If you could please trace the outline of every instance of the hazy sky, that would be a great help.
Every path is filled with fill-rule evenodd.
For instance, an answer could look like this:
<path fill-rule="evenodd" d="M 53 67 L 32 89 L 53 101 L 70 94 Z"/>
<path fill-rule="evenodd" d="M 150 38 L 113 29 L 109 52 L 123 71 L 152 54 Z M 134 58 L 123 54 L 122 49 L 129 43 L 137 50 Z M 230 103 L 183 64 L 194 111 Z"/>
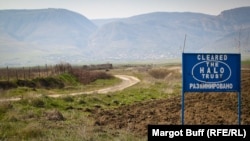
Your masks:
<path fill-rule="evenodd" d="M 145 13 L 161 11 L 170 12 L 196 12 L 208 14 L 213 15 L 218 15 L 221 11 L 238 7 L 246 6 L 250 6 L 250 0 L 0 0 L 0 10 L 7 9 L 31 9 L 54 8 L 62 8 L 74 11 L 79 13 L 85 16 L 90 19 L 105 18 L 111 18 L 128 17 L 136 15 Z"/>

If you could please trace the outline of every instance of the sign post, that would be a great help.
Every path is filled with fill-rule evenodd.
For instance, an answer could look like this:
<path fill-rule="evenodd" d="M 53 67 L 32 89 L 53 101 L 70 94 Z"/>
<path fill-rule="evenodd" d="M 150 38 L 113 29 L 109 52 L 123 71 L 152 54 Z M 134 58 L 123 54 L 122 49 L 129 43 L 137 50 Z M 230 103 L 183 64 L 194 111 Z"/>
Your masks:
<path fill-rule="evenodd" d="M 211 54 L 199 53 L 182 53 L 182 74 L 183 72 L 182 81 L 182 113 L 181 111 L 182 117 L 182 124 L 184 124 L 184 114 L 185 92 L 238 92 L 238 122 L 240 125 L 240 121 L 241 89 L 241 58 L 240 54 L 215 54 L 209 53 Z"/>

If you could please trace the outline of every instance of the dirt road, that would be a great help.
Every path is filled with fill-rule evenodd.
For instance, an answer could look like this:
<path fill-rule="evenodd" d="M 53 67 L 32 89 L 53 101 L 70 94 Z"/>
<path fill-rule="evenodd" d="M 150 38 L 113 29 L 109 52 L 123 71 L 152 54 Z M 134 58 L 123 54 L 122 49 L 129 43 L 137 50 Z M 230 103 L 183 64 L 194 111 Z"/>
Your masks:
<path fill-rule="evenodd" d="M 139 82 L 141 81 L 137 78 L 133 76 L 123 75 L 116 75 L 114 76 L 122 80 L 122 82 L 120 84 L 116 85 L 110 87 L 97 90 L 84 92 L 72 93 L 68 94 L 67 96 L 73 96 L 87 94 L 92 94 L 94 93 L 103 94 L 111 92 L 119 91 L 134 85 L 138 83 Z M 64 96 L 66 95 L 59 94 L 55 94 L 57 95 L 47 95 L 50 97 L 57 97 Z"/>
<path fill-rule="evenodd" d="M 133 76 L 123 75 L 116 75 L 114 76 L 124 81 L 118 85 L 117 85 L 110 87 L 102 89 L 95 91 L 93 92 L 104 94 L 102 93 L 107 93 L 111 92 L 120 91 L 124 89 L 134 85 L 138 83 L 139 82 L 141 81 L 137 78 Z M 90 93 L 94 93 L 92 92 L 87 92 Z"/>
<path fill-rule="evenodd" d="M 66 94 L 60 94 L 46 95 L 49 97 L 58 98 L 56 97 L 69 96 L 74 96 L 88 94 L 95 94 L 93 93 L 103 94 L 111 92 L 119 91 L 134 85 L 138 83 L 139 82 L 141 81 L 137 78 L 133 76 L 123 75 L 116 75 L 114 76 L 122 80 L 122 82 L 121 83 L 110 87 L 97 90 L 91 91 L 81 92 Z M 4 99 L 0 99 L 0 102 L 9 101 L 18 101 L 22 99 L 18 97 L 19 98 L 12 98 Z M 39 95 L 36 97 L 38 97 L 43 95 Z"/>

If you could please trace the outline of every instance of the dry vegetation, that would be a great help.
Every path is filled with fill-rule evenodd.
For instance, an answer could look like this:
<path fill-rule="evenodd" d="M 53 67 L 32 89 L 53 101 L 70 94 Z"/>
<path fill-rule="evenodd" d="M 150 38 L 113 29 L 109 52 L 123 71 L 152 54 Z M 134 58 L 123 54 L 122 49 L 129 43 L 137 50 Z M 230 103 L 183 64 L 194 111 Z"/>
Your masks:
<path fill-rule="evenodd" d="M 163 79 L 167 76 L 171 74 L 172 72 L 166 69 L 153 69 L 149 71 L 149 74 L 153 77 L 157 79 Z"/>
<path fill-rule="evenodd" d="M 62 88 L 65 86 L 64 81 L 68 81 L 63 78 L 64 76 L 65 78 L 67 74 L 71 79 L 75 79 L 79 82 L 85 85 L 95 81 L 99 79 L 109 79 L 113 78 L 113 76 L 109 74 L 108 74 L 104 71 L 95 70 L 91 69 L 90 68 L 85 66 L 81 67 L 77 66 L 73 67 L 69 64 L 65 63 L 67 64 L 60 64 L 53 66 L 48 67 L 46 64 L 45 68 L 35 67 L 32 68 L 30 67 L 26 69 L 22 68 L 12 68 L 0 69 L 1 78 L 0 85 L 0 89 L 6 90 L 19 87 L 40 88 L 52 89 L 57 88 Z M 111 68 L 110 67 L 104 68 L 106 67 L 102 66 L 102 69 L 106 70 L 106 71 Z M 94 68 L 98 69 L 96 66 Z"/>
<path fill-rule="evenodd" d="M 78 81 L 84 84 L 88 84 L 97 80 L 98 79 L 111 79 L 113 76 L 102 71 L 91 71 L 79 69 L 75 69 L 70 72 L 70 73 L 78 79 Z"/>

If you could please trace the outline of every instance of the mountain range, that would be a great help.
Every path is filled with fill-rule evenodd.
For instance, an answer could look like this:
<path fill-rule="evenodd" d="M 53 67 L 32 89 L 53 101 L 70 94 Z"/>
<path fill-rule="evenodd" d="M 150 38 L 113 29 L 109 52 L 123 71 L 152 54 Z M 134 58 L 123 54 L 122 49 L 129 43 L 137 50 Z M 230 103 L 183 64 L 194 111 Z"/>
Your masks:
<path fill-rule="evenodd" d="M 78 13 L 64 9 L 56 9 L 52 8 L 46 9 L 22 10 L 0 10 L 0 66 L 26 66 L 44 64 L 54 64 L 64 62 L 76 64 L 82 64 L 116 62 L 124 62 L 128 63 L 133 62 L 154 62 L 174 60 L 180 60 L 182 52 L 221 53 L 241 53 L 244 59 L 250 59 L 249 35 L 250 31 L 250 7 L 242 7 L 223 11 L 217 16 L 200 13 L 182 12 L 158 12 L 142 14 L 126 18 L 112 19 L 101 19 L 91 20 Z"/>

